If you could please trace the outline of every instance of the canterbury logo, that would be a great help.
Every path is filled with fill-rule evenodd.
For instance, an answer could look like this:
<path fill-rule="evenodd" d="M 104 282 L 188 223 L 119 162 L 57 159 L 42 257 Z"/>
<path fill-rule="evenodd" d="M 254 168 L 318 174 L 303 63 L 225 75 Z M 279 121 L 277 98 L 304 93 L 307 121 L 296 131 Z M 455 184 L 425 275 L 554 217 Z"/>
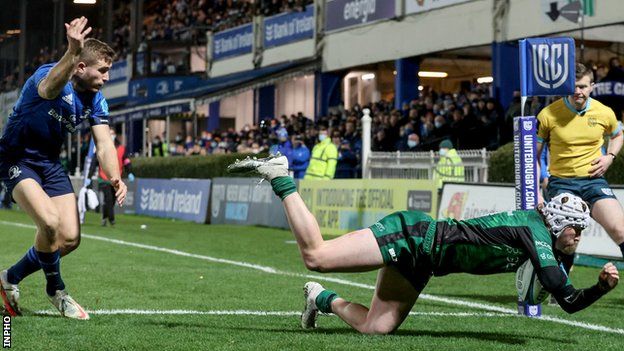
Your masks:
<path fill-rule="evenodd" d="M 537 44 L 532 46 L 533 66 L 533 72 L 535 79 L 540 86 L 547 89 L 556 89 L 565 83 L 568 77 L 569 67 L 570 63 L 568 61 L 569 44 L 565 43 L 559 43 L 550 45 L 546 44 Z"/>

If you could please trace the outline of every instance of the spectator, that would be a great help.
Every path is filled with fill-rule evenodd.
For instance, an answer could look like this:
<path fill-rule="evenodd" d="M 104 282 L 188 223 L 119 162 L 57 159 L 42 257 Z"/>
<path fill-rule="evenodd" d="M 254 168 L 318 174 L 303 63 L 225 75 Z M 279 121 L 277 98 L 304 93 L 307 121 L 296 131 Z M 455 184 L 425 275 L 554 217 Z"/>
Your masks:
<path fill-rule="evenodd" d="M 296 135 L 293 140 L 294 147 L 292 151 L 292 162 L 289 161 L 291 165 L 290 168 L 293 172 L 293 177 L 296 179 L 302 179 L 304 176 L 308 167 L 310 160 L 310 152 L 305 144 L 301 135 Z"/>
<path fill-rule="evenodd" d="M 293 148 L 292 143 L 288 139 L 288 131 L 284 128 L 279 128 L 276 133 L 273 145 L 270 146 L 269 152 L 272 154 L 277 154 L 278 152 L 287 157 L 289 161 L 289 166 L 292 167 L 292 154 Z"/>
<path fill-rule="evenodd" d="M 304 179 L 319 180 L 326 180 L 333 179 L 335 175 L 338 153 L 337 149 L 328 136 L 328 130 L 326 126 L 321 126 L 319 131 L 318 138 L 319 142 L 313 148 L 310 162 L 305 175 Z"/>
<path fill-rule="evenodd" d="M 439 144 L 439 154 L 440 158 L 434 171 L 434 181 L 436 182 L 438 189 L 441 189 L 444 182 L 465 182 L 464 171 L 464 166 L 462 160 L 455 150 L 451 141 L 446 139 Z"/>
<path fill-rule="evenodd" d="M 347 140 L 343 140 L 339 145 L 338 160 L 336 168 L 335 178 L 339 179 L 350 178 L 355 178 L 356 174 L 357 168 L 359 164 L 358 158 L 356 154 L 351 148 L 350 144 Z"/>
<path fill-rule="evenodd" d="M 399 149 L 401 151 L 415 152 L 420 151 L 424 151 L 421 145 L 420 144 L 420 140 L 419 136 L 415 133 L 412 133 L 408 135 L 407 140 L 403 143 Z"/>
<path fill-rule="evenodd" d="M 165 152 L 163 146 L 162 140 L 161 140 L 160 136 L 155 136 L 155 138 L 153 139 L 151 147 L 152 151 L 152 156 L 154 157 L 158 157 L 165 156 Z"/>

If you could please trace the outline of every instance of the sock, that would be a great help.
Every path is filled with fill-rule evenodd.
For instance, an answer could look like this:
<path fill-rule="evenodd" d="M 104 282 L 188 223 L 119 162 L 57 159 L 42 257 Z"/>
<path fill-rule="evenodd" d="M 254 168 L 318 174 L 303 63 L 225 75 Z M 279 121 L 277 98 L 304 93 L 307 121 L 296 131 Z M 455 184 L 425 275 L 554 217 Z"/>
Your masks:
<path fill-rule="evenodd" d="M 25 278 L 29 275 L 37 271 L 41 268 L 34 246 L 27 251 L 27 252 L 21 260 L 7 270 L 7 279 L 9 283 L 14 284 L 18 284 Z"/>
<path fill-rule="evenodd" d="M 281 177 L 277 177 L 271 180 L 271 184 L 273 188 L 275 194 L 283 200 L 289 195 L 296 192 L 297 190 L 296 186 L 292 178 L 288 176 L 283 176 Z"/>
<path fill-rule="evenodd" d="M 622 254 L 624 258 L 624 242 L 623 242 L 619 244 L 619 247 L 622 253 Z"/>
<path fill-rule="evenodd" d="M 60 250 L 51 253 L 41 252 L 37 251 L 37 255 L 43 271 L 44 271 L 47 280 L 46 291 L 49 296 L 54 296 L 57 290 L 64 290 L 65 286 L 60 273 Z"/>
<path fill-rule="evenodd" d="M 330 313 L 332 312 L 331 308 L 331 304 L 335 299 L 339 297 L 334 291 L 328 290 L 323 290 L 317 297 L 315 301 L 316 305 L 319 310 L 320 311 L 324 313 Z"/>

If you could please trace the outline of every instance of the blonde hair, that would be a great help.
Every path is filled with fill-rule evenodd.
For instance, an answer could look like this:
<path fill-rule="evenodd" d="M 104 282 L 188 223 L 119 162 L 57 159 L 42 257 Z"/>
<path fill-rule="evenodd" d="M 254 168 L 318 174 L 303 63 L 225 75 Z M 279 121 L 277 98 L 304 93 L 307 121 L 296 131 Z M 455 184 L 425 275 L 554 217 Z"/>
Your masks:
<path fill-rule="evenodd" d="M 87 38 L 84 43 L 84 47 L 80 55 L 79 60 L 84 62 L 88 65 L 93 64 L 100 60 L 103 60 L 107 63 L 112 63 L 113 59 L 115 55 L 115 51 L 107 44 L 99 40 L 92 38 Z"/>

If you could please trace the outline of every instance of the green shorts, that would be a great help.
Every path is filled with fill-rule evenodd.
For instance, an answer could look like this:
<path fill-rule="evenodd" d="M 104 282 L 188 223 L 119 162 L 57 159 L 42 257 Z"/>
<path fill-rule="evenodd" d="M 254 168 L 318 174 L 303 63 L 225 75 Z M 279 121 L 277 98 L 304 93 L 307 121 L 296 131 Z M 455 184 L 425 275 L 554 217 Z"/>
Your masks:
<path fill-rule="evenodd" d="M 547 189 L 549 198 L 552 198 L 561 193 L 568 192 L 580 197 L 590 205 L 590 207 L 599 200 L 607 198 L 616 198 L 612 190 L 609 185 L 603 177 L 595 178 L 559 178 L 554 176 L 550 176 Z"/>
<path fill-rule="evenodd" d="M 393 213 L 383 218 L 374 224 L 370 228 L 375 236 L 385 264 L 397 267 L 401 273 L 414 287 L 419 292 L 423 290 L 433 273 L 433 265 L 431 254 L 435 233 L 436 223 L 434 219 L 421 211 L 403 211 Z"/>

